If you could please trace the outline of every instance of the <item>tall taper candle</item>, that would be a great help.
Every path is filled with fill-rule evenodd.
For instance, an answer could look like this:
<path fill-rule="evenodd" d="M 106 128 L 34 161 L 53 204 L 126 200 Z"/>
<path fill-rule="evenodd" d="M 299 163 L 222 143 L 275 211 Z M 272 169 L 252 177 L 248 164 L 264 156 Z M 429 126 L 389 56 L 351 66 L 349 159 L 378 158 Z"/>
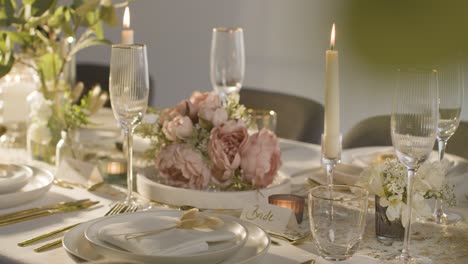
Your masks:
<path fill-rule="evenodd" d="M 133 44 L 134 42 L 134 32 L 130 27 L 130 15 L 129 8 L 128 5 L 125 9 L 123 19 L 123 27 L 121 37 L 121 43 L 124 44 Z"/>
<path fill-rule="evenodd" d="M 324 150 L 323 152 L 326 158 L 339 158 L 340 152 L 340 116 L 339 77 L 339 68 L 338 51 L 334 50 L 335 40 L 335 24 L 333 24 L 331 35 L 331 49 L 326 51 L 326 76 L 325 83 L 326 87 L 325 96 L 325 107 L 324 142 Z"/>

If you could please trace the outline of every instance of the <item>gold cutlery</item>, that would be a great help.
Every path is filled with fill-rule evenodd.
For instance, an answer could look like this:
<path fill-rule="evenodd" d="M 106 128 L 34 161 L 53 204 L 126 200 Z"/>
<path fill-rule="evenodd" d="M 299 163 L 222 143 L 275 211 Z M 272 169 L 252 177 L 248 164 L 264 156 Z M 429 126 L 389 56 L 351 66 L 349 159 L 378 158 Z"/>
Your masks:
<path fill-rule="evenodd" d="M 15 218 L 26 215 L 52 209 L 56 209 L 70 206 L 74 206 L 82 204 L 91 200 L 87 199 L 83 199 L 81 200 L 62 202 L 60 202 L 56 204 L 54 204 L 38 207 L 33 208 L 15 212 L 10 213 L 2 215 L 0 215 L 0 221 L 3 221 L 8 219 Z"/>
<path fill-rule="evenodd" d="M 280 234 L 274 233 L 269 232 L 269 235 L 273 238 L 281 239 L 286 241 L 290 243 L 292 245 L 298 245 L 303 243 L 307 241 L 311 238 L 311 234 L 307 234 L 303 236 L 293 239 L 291 238 Z M 280 243 L 275 241 L 276 242 L 272 242 L 272 244 L 280 245 Z"/>
<path fill-rule="evenodd" d="M 76 205 L 64 207 L 62 207 L 54 209 L 50 209 L 27 215 L 14 218 L 0 221 L 0 226 L 3 226 L 17 223 L 29 220 L 35 219 L 40 217 L 47 216 L 59 213 L 62 213 L 86 209 L 100 202 L 96 201 L 86 201 L 86 202 Z"/>
<path fill-rule="evenodd" d="M 34 243 L 44 239 L 52 236 L 66 231 L 82 223 L 82 222 L 75 224 L 58 229 L 41 235 L 24 241 L 17 244 L 22 247 L 23 247 Z M 134 212 L 138 210 L 138 206 L 131 206 L 121 203 L 116 203 L 104 216 L 114 215 L 124 213 Z M 56 247 L 62 245 L 62 238 L 57 240 L 53 241 L 33 250 L 39 253 Z"/>

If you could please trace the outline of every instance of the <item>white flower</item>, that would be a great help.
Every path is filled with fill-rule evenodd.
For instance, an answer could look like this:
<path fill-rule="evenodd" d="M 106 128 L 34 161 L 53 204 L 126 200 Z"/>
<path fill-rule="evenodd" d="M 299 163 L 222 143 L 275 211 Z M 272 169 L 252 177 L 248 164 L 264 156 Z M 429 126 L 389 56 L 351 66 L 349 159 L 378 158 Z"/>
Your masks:
<path fill-rule="evenodd" d="M 30 119 L 35 121 L 36 122 L 47 123 L 49 119 L 52 115 L 52 102 L 48 100 L 45 99 L 41 93 L 37 93 L 32 99 L 31 97 L 31 102 L 30 106 L 31 110 L 29 114 Z"/>
<path fill-rule="evenodd" d="M 32 141 L 43 144 L 47 144 L 52 140 L 52 136 L 50 130 L 47 125 L 41 122 L 34 122 L 29 126 L 28 131 L 28 136 Z"/>
<path fill-rule="evenodd" d="M 383 207 L 387 207 L 386 211 L 386 215 L 389 221 L 393 221 L 400 218 L 402 208 L 404 204 L 402 201 L 402 196 L 400 195 L 394 195 L 387 198 L 388 197 L 381 197 L 380 200 L 380 205 Z"/>
<path fill-rule="evenodd" d="M 365 188 L 375 195 L 380 196 L 378 197 L 383 197 L 385 194 L 383 186 L 383 176 L 378 167 L 370 167 L 368 168 L 367 168 L 361 173 L 360 178 L 357 185 L 361 186 Z"/>
<path fill-rule="evenodd" d="M 440 162 L 436 161 L 431 163 L 427 162 L 421 165 L 416 174 L 414 186 L 414 190 L 424 193 L 428 191 L 437 191 L 441 190 L 443 184 L 445 179 L 445 170 L 443 166 Z"/>

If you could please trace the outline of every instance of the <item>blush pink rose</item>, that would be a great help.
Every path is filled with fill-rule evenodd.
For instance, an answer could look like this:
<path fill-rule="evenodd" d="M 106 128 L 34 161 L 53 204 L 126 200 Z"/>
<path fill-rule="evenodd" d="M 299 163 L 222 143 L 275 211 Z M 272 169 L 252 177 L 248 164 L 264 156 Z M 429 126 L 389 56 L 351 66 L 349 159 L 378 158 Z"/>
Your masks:
<path fill-rule="evenodd" d="M 211 174 L 210 170 L 206 165 L 201 154 L 193 150 L 190 146 L 182 144 L 172 144 L 162 149 L 155 161 L 155 165 L 158 170 L 160 176 L 166 180 L 169 185 L 177 187 L 202 190 L 206 188 L 210 182 Z"/>
<path fill-rule="evenodd" d="M 165 121 L 163 125 L 162 130 L 165 135 L 169 140 L 174 141 L 177 139 L 187 139 L 192 135 L 193 129 L 193 124 L 190 118 L 186 116 L 177 115 L 173 120 L 169 121 Z"/>
<path fill-rule="evenodd" d="M 246 143 L 248 138 L 248 134 L 246 126 L 242 120 L 236 121 L 230 120 L 212 129 L 208 144 L 208 153 L 213 164 L 212 169 L 212 174 L 216 182 L 225 186 L 230 184 L 233 173 L 241 164 L 241 160 L 240 151 Z"/>
<path fill-rule="evenodd" d="M 213 124 L 213 126 L 218 126 L 228 120 L 228 116 L 227 112 L 224 108 L 220 107 L 216 108 L 205 107 L 203 106 L 198 113 L 199 118 L 203 119 L 204 120 Z"/>
<path fill-rule="evenodd" d="M 178 104 L 170 108 L 166 109 L 160 114 L 159 121 L 159 122 L 162 126 L 166 121 L 170 121 L 174 119 L 175 117 L 180 116 L 185 116 L 188 114 L 189 110 L 189 101 L 185 100 L 183 100 Z"/>
<path fill-rule="evenodd" d="M 249 139 L 241 151 L 241 165 L 243 179 L 250 183 L 257 188 L 263 188 L 271 184 L 276 174 L 282 163 L 278 140 L 274 133 L 263 128 L 261 131 L 250 135 Z"/>

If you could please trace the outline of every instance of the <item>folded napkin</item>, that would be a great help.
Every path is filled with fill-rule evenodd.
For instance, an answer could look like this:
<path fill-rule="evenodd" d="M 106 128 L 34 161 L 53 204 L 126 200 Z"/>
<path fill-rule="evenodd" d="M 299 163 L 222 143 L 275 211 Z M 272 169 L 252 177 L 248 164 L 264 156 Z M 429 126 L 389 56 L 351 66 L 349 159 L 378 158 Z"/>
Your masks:
<path fill-rule="evenodd" d="M 106 225 L 99 230 L 97 235 L 100 240 L 126 250 L 130 252 L 147 255 L 174 256 L 189 255 L 206 251 L 209 249 L 208 243 L 213 242 L 219 242 L 231 240 L 235 238 L 235 234 L 225 229 L 213 230 L 206 229 L 202 230 L 176 228 L 180 223 L 180 218 L 163 216 L 145 216 L 131 221 Z"/>
<path fill-rule="evenodd" d="M 28 183 L 32 176 L 32 171 L 26 169 L 26 168 L 18 166 L 5 164 L 0 164 L 0 194 L 9 193 L 13 192 L 19 189 Z"/>

